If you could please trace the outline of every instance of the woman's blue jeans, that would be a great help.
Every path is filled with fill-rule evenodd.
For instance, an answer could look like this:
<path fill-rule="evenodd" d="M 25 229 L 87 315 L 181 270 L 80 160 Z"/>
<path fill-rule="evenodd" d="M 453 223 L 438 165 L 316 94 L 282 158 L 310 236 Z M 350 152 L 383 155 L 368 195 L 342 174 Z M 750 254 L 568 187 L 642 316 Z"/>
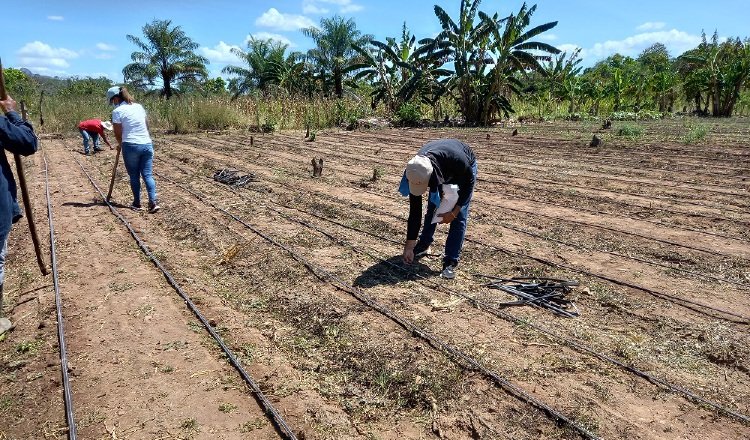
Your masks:
<path fill-rule="evenodd" d="M 126 142 L 122 144 L 122 150 L 123 160 L 129 176 L 131 189 L 133 193 L 133 206 L 140 207 L 140 193 L 141 189 L 140 180 L 142 177 L 147 190 L 149 202 L 156 203 L 157 199 L 156 186 L 153 176 L 153 161 L 154 153 L 152 144 L 136 144 Z"/>
<path fill-rule="evenodd" d="M 81 136 L 82 134 L 83 140 L 84 154 L 89 154 L 89 142 L 92 141 L 94 150 L 99 150 L 99 137 L 98 133 L 94 132 L 89 132 L 83 129 L 79 129 Z"/>

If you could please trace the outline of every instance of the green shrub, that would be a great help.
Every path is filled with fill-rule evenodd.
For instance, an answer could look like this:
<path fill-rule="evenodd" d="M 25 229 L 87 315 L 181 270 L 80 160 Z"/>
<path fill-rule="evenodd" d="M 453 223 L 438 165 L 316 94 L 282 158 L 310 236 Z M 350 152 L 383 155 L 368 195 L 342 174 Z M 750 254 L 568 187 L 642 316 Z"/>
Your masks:
<path fill-rule="evenodd" d="M 397 120 L 401 125 L 408 126 L 416 126 L 420 122 L 422 118 L 421 110 L 420 105 L 409 102 L 402 104 L 396 112 L 396 116 Z"/>
<path fill-rule="evenodd" d="M 701 124 L 690 124 L 687 126 L 688 132 L 683 139 L 683 143 L 687 144 L 691 144 L 695 143 L 704 139 L 708 133 L 708 130 L 706 126 Z"/>
<path fill-rule="evenodd" d="M 639 137 L 643 135 L 643 128 L 637 125 L 629 124 L 624 124 L 617 130 L 617 136 L 621 136 L 631 138 L 635 138 Z"/>

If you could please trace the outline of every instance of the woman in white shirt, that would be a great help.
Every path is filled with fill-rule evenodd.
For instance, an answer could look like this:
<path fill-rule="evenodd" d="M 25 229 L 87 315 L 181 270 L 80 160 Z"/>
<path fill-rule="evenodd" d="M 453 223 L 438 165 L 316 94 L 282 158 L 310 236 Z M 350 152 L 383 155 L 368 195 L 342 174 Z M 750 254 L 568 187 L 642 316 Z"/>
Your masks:
<path fill-rule="evenodd" d="M 132 209 L 141 210 L 140 193 L 140 178 L 142 177 L 146 187 L 149 199 L 148 206 L 149 213 L 155 213 L 160 209 L 157 198 L 156 185 L 152 173 L 154 152 L 151 138 L 149 134 L 146 119 L 146 112 L 140 104 L 134 102 L 126 88 L 115 86 L 107 90 L 107 98 L 109 103 L 115 106 L 112 116 L 115 136 L 121 149 L 125 165 L 130 179 L 130 183 L 133 194 Z"/>

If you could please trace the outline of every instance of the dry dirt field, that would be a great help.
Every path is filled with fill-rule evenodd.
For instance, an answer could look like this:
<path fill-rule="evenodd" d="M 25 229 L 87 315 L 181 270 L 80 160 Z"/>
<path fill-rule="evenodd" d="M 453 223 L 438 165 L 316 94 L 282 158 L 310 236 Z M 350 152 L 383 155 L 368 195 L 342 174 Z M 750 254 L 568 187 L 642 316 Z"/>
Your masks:
<path fill-rule="evenodd" d="M 47 160 L 73 407 L 79 439 L 530 439 L 591 438 L 624 439 L 750 439 L 750 121 L 739 119 L 724 121 L 703 120 L 709 135 L 692 143 L 684 143 L 687 121 L 641 122 L 642 137 L 617 136 L 618 122 L 606 133 L 593 123 L 569 122 L 528 124 L 487 129 L 424 129 L 321 132 L 309 143 L 302 132 L 246 133 L 155 134 L 155 171 L 163 211 L 153 215 L 129 210 L 130 191 L 122 164 L 112 203 L 152 253 L 146 257 L 122 222 L 107 209 L 85 172 L 106 192 L 115 152 L 83 157 L 78 139 L 43 134 L 42 151 L 27 160 L 27 173 L 44 250 L 49 250 L 44 171 Z M 40 277 L 24 222 L 11 232 L 5 310 L 17 327 L 0 340 L 0 440 L 67 439 L 52 277 Z M 396 192 L 404 164 L 426 140 L 451 136 L 469 143 L 478 155 L 479 173 L 460 270 L 455 281 L 438 277 L 445 226 L 438 228 L 435 253 L 410 268 L 399 263 L 409 203 Z M 498 306 L 514 298 L 488 287 L 479 275 L 563 278 L 581 283 L 572 293 L 581 316 L 564 319 L 539 308 Z M 280 417 L 269 417 L 240 374 L 154 264 L 157 259 L 198 308 Z M 239 189 L 213 181 L 213 172 L 228 167 L 255 174 L 255 181 Z M 324 158 L 323 177 L 312 178 L 312 157 Z M 595 131 L 605 141 L 598 149 L 587 146 Z"/>

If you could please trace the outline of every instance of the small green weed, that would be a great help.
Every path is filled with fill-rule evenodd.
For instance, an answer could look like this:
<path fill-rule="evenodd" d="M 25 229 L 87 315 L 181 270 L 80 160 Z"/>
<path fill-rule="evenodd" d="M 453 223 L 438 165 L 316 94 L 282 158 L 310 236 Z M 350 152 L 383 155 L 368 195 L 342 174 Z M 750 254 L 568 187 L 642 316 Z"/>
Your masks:
<path fill-rule="evenodd" d="M 630 138 L 637 138 L 643 135 L 643 128 L 639 126 L 631 124 L 624 124 L 619 128 L 617 132 L 617 136 L 620 136 Z"/>
<path fill-rule="evenodd" d="M 687 126 L 688 132 L 682 139 L 683 143 L 688 144 L 693 144 L 700 141 L 704 139 L 708 133 L 708 129 L 705 125 L 697 124 L 690 124 Z"/>

